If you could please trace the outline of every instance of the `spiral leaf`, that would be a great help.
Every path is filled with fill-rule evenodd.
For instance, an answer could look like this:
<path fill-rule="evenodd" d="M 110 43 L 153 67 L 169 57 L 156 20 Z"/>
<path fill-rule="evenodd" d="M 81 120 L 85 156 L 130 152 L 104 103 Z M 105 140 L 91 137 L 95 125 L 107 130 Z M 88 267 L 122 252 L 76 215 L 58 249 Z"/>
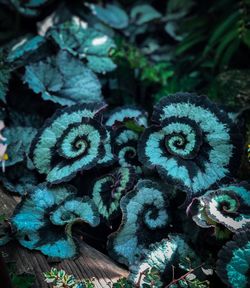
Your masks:
<path fill-rule="evenodd" d="M 111 220 L 119 214 L 120 210 L 120 198 L 133 188 L 135 184 L 137 179 L 134 168 L 130 167 L 123 167 L 115 170 L 109 174 L 103 176 L 95 181 L 92 190 L 91 197 L 98 208 L 100 215 L 102 215 L 105 220 Z"/>
<path fill-rule="evenodd" d="M 103 143 L 104 145 L 105 154 L 104 155 L 99 161 L 98 159 L 98 165 L 103 166 L 109 166 L 111 165 L 117 160 L 115 155 L 113 151 L 113 147 L 112 142 L 110 130 L 106 129 L 106 138 Z"/>
<path fill-rule="evenodd" d="M 55 210 L 51 213 L 50 219 L 53 224 L 56 225 L 65 225 L 69 223 L 71 223 L 75 221 L 81 221 L 83 218 L 85 222 L 93 226 L 97 226 L 99 223 L 99 219 L 100 221 L 96 207 L 93 202 L 88 198 L 90 197 L 77 198 L 73 197 L 68 199 L 61 205 Z"/>
<path fill-rule="evenodd" d="M 149 244 L 161 239 L 169 222 L 169 215 L 167 209 L 167 204 L 166 194 L 161 189 L 158 184 L 149 180 L 140 180 L 134 190 L 126 194 L 122 199 L 120 204 L 121 206 L 123 217 L 122 223 L 118 230 L 109 236 L 108 247 L 109 252 L 112 257 L 121 263 L 129 265 L 133 262 L 135 257 L 139 252 L 140 249 L 147 248 Z"/>
<path fill-rule="evenodd" d="M 249 268 L 250 270 L 250 228 L 243 230 L 238 232 L 234 235 L 233 240 L 228 242 L 221 250 L 219 253 L 219 258 L 217 262 L 216 272 L 220 278 L 224 283 L 230 287 L 235 288 L 245 288 L 250 287 Z"/>
<path fill-rule="evenodd" d="M 166 282 L 167 279 L 173 276 L 171 274 L 172 266 L 178 267 L 184 270 L 188 270 L 189 268 L 187 257 L 191 263 L 192 261 L 192 265 L 196 265 L 200 264 L 200 260 L 195 253 L 186 242 L 182 235 L 169 234 L 168 239 L 164 239 L 159 242 L 154 243 L 150 245 L 148 249 L 142 250 L 139 256 L 130 268 L 129 280 L 135 284 L 137 284 L 142 276 L 141 282 L 145 276 L 143 272 L 149 269 L 155 268 L 160 274 L 162 281 Z"/>
<path fill-rule="evenodd" d="M 80 198 L 73 198 L 76 193 L 74 187 L 67 185 L 54 186 L 53 188 L 49 188 L 46 184 L 41 184 L 31 190 L 27 197 L 22 199 L 21 203 L 17 206 L 11 219 L 11 223 L 16 230 L 16 237 L 22 246 L 31 249 L 40 250 L 42 253 L 51 257 L 70 258 L 77 255 L 77 248 L 71 236 L 71 227 L 75 221 L 83 221 L 92 226 L 96 226 L 99 222 L 99 218 L 95 207 L 88 197 L 79 199 Z"/>
<path fill-rule="evenodd" d="M 119 165 L 123 167 L 130 166 L 137 168 L 137 170 L 140 170 L 140 166 L 141 166 L 137 156 L 137 147 L 139 136 L 137 132 L 130 130 L 124 127 L 119 127 L 114 133 L 114 151 L 115 155 L 117 155 Z"/>
<path fill-rule="evenodd" d="M 219 224 L 224 226 L 231 231 L 235 232 L 241 229 L 250 224 L 250 186 L 247 182 L 243 182 L 237 185 L 231 185 L 223 187 L 217 190 L 208 191 L 202 196 L 197 199 L 198 203 L 193 203 L 193 208 L 191 204 L 191 210 L 196 211 L 195 215 L 193 217 L 194 221 L 201 227 L 208 227 L 215 226 Z"/>
<path fill-rule="evenodd" d="M 155 106 L 152 120 L 155 124 L 145 130 L 140 140 L 138 148 L 139 160 L 147 167 L 152 169 L 156 168 L 161 177 L 168 182 L 175 185 L 188 192 L 194 194 L 200 193 L 207 189 L 211 186 L 225 180 L 229 177 L 236 174 L 239 165 L 242 152 L 242 138 L 235 124 L 229 119 L 228 115 L 218 108 L 206 98 L 188 93 L 178 93 L 164 98 Z"/>
<path fill-rule="evenodd" d="M 51 183 L 57 183 L 70 180 L 78 171 L 90 169 L 96 165 L 105 155 L 104 143 L 106 142 L 107 136 L 107 131 L 98 120 L 98 112 L 104 107 L 102 103 L 88 104 L 76 105 L 56 112 L 44 125 L 37 134 L 32 143 L 30 151 L 30 157 L 34 165 L 38 172 L 47 174 L 46 180 Z"/>
<path fill-rule="evenodd" d="M 137 157 L 137 144 L 140 134 L 144 129 L 147 125 L 147 113 L 139 108 L 132 106 L 123 106 L 117 108 L 110 112 L 108 117 L 106 121 L 106 126 L 110 127 L 113 131 L 114 152 L 118 160 L 119 165 L 122 167 L 134 166 L 139 173 L 141 171 L 140 164 Z"/>
<path fill-rule="evenodd" d="M 110 112 L 105 124 L 109 127 L 112 127 L 112 129 L 116 129 L 121 126 L 125 126 L 123 125 L 128 121 L 133 121 L 138 125 L 143 127 L 147 127 L 147 114 L 145 111 L 138 108 L 134 106 L 128 106 L 130 105 L 126 106 L 119 107 L 115 109 Z"/>

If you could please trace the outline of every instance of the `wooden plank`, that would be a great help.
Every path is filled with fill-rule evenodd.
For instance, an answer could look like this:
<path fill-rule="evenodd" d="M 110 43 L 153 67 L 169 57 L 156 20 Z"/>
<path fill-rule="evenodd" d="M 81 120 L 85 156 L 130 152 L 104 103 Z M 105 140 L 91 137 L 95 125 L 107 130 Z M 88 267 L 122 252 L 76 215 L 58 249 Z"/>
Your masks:
<path fill-rule="evenodd" d="M 74 260 L 65 260 L 59 263 L 54 264 L 47 262 L 47 257 L 36 251 L 31 251 L 22 247 L 17 242 L 13 241 L 5 246 L 0 248 L 1 253 L 6 262 L 12 261 L 16 263 L 17 271 L 19 273 L 30 273 L 35 275 L 36 279 L 35 288 L 46 288 L 50 287 L 44 282 L 43 272 L 49 271 L 53 266 L 64 270 L 69 274 L 73 274 L 77 279 L 90 278 L 95 278 L 94 282 L 97 288 L 106 287 L 110 287 L 109 283 L 115 283 L 119 278 L 128 276 L 128 271 L 120 267 L 107 256 L 81 241 L 80 244 L 80 256 Z M 0 190 L 0 214 L 4 214 L 8 217 L 11 215 L 19 199 L 8 194 Z"/>

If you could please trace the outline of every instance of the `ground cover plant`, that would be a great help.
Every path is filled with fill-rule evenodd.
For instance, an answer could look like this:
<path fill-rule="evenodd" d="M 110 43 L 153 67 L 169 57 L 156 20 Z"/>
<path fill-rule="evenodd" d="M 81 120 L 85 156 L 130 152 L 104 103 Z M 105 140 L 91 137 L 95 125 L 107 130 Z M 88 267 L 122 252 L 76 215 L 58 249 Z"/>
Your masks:
<path fill-rule="evenodd" d="M 80 235 L 85 234 L 84 239 L 128 269 L 130 273 L 128 279 L 121 278 L 113 287 L 188 287 L 192 288 L 221 287 L 243 288 L 250 286 L 250 164 L 249 156 L 250 134 L 250 52 L 250 2 L 246 0 L 197 1 L 193 0 L 143 1 L 114 1 L 0 0 L 0 142 L 1 184 L 8 192 L 21 198 L 10 219 L 0 215 L 0 244 L 5 245 L 14 239 L 29 250 L 37 250 L 55 261 L 78 258 Z M 45 281 L 57 287 L 94 287 L 91 279 L 82 280 L 61 270 L 44 271 Z"/>

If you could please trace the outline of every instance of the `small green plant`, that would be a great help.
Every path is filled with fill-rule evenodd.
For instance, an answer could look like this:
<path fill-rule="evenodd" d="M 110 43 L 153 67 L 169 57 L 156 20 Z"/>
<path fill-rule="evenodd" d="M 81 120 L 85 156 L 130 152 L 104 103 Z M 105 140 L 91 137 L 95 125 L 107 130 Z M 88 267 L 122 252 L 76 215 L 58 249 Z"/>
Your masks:
<path fill-rule="evenodd" d="M 112 285 L 112 288 L 133 288 L 133 285 L 126 279 L 128 278 L 123 277 L 119 279 L 118 280 L 118 281 Z"/>
<path fill-rule="evenodd" d="M 135 69 L 138 73 L 138 77 L 142 82 L 153 84 L 157 84 L 163 87 L 167 85 L 169 79 L 173 76 L 174 72 L 172 67 L 170 63 L 166 61 L 158 63 L 154 63 L 150 62 L 144 54 L 136 47 L 131 44 L 127 43 L 126 41 L 122 40 L 117 43 L 118 48 L 114 51 L 112 56 L 115 62 L 116 62 L 120 65 L 124 65 L 126 63 L 131 69 Z"/>
<path fill-rule="evenodd" d="M 141 273 L 137 283 L 135 284 L 131 284 L 131 283 L 128 279 L 124 277 L 119 279 L 116 283 L 113 284 L 112 288 L 134 288 L 132 287 L 141 288 L 160 288 L 164 286 L 160 280 L 160 278 L 159 271 L 155 268 L 154 267 L 150 269 L 147 269 Z"/>
<path fill-rule="evenodd" d="M 93 283 L 93 279 L 84 279 L 80 280 L 76 279 L 73 275 L 66 274 L 65 270 L 59 270 L 56 268 L 52 268 L 49 272 L 45 272 L 44 275 L 46 283 L 52 284 L 54 288 L 95 288 L 95 284 Z M 162 287 L 162 282 L 160 281 L 160 277 L 158 271 L 154 268 L 145 270 L 142 274 L 137 284 L 133 285 L 127 278 L 123 277 L 117 280 L 117 282 L 113 284 L 110 283 L 110 287 L 115 288 L 131 288 L 135 287 L 152 288 L 158 288 Z"/>
<path fill-rule="evenodd" d="M 196 271 L 201 268 L 205 264 L 202 264 L 194 268 L 190 268 L 188 272 L 178 278 L 175 279 L 175 268 L 176 267 L 172 266 L 172 280 L 169 284 L 164 287 L 166 288 L 182 288 L 180 287 L 187 288 L 208 288 L 209 286 L 209 281 L 205 280 L 203 281 L 197 278 L 197 277 L 195 274 Z"/>
<path fill-rule="evenodd" d="M 94 288 L 95 286 L 93 282 L 93 279 L 84 279 L 80 280 L 76 279 L 73 275 L 66 274 L 66 273 L 63 269 L 59 270 L 56 268 L 52 268 L 49 272 L 45 272 L 44 274 L 45 280 L 47 283 L 53 284 L 53 288 Z"/>

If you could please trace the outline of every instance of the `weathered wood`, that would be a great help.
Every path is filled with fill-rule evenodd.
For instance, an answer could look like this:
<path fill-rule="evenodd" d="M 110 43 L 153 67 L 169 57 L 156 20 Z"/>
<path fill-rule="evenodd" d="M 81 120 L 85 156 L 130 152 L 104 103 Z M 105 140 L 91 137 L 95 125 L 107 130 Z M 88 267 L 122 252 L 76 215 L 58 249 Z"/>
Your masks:
<path fill-rule="evenodd" d="M 128 271 L 120 267 L 107 256 L 81 241 L 80 248 L 81 255 L 75 260 L 65 260 L 56 264 L 52 264 L 48 262 L 46 257 L 37 251 L 31 251 L 22 247 L 17 242 L 13 241 L 5 246 L 0 248 L 1 253 L 6 262 L 12 261 L 16 263 L 17 273 L 31 273 L 35 275 L 36 279 L 35 288 L 46 288 L 50 287 L 44 282 L 43 272 L 49 271 L 53 266 L 64 270 L 69 274 L 73 274 L 77 279 L 88 278 L 95 278 L 94 282 L 97 288 L 106 287 L 110 287 L 109 283 L 113 283 L 121 277 L 127 277 Z M 0 214 L 5 214 L 7 217 L 11 215 L 16 205 L 19 200 L 18 197 L 14 197 L 0 190 Z"/>

